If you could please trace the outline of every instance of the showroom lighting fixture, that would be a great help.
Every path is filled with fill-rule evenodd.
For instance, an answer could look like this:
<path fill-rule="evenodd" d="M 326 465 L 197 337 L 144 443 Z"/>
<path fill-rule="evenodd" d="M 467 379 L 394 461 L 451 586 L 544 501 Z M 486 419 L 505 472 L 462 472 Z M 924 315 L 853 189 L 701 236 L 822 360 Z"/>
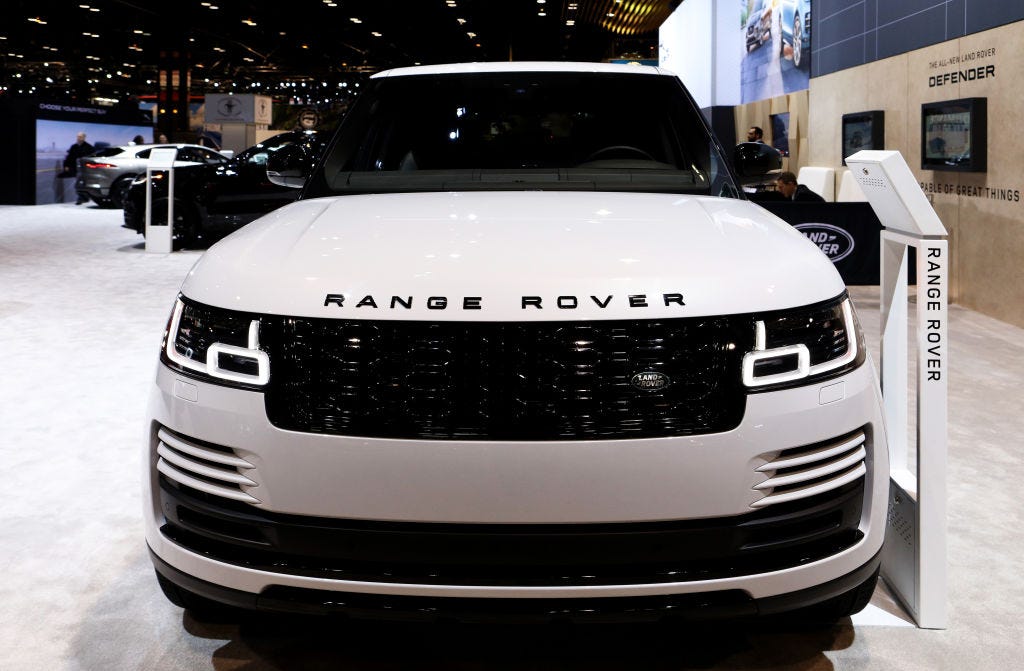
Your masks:
<path fill-rule="evenodd" d="M 35 23 L 39 25 L 47 25 L 46 21 L 38 17 L 31 17 L 27 19 L 30 23 L 31 22 Z"/>
<path fill-rule="evenodd" d="M 251 27 L 254 27 L 258 24 L 250 18 L 242 19 L 242 23 L 247 25 Z"/>
<path fill-rule="evenodd" d="M 382 37 L 382 33 L 374 31 L 370 33 L 372 34 L 371 35 L 375 37 Z"/>
<path fill-rule="evenodd" d="M 456 19 L 459 24 L 459 25 L 463 25 L 467 22 L 466 19 L 462 18 L 458 18 Z"/>
<path fill-rule="evenodd" d="M 474 32 L 468 32 L 466 33 L 468 37 L 473 38 L 477 37 L 477 34 Z"/>
<path fill-rule="evenodd" d="M 354 17 L 350 17 L 350 21 L 357 24 L 361 24 L 362 22 L 362 20 L 358 18 Z"/>

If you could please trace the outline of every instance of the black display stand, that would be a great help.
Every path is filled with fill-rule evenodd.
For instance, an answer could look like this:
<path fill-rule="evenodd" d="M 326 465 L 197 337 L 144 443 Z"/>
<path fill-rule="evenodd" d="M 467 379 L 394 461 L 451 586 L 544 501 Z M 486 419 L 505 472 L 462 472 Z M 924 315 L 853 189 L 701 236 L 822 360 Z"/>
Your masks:
<path fill-rule="evenodd" d="M 837 245 L 840 255 L 847 250 L 847 245 L 853 246 L 843 258 L 834 260 L 835 266 L 847 285 L 878 285 L 880 281 L 880 233 L 883 227 L 868 202 L 819 203 L 785 202 L 767 201 L 757 204 L 794 226 L 817 224 L 825 224 L 836 227 L 848 234 L 849 239 L 834 231 L 835 239 L 828 239 L 829 229 L 824 226 L 807 226 L 801 228 L 801 232 L 812 237 L 812 241 L 820 245 Z"/>

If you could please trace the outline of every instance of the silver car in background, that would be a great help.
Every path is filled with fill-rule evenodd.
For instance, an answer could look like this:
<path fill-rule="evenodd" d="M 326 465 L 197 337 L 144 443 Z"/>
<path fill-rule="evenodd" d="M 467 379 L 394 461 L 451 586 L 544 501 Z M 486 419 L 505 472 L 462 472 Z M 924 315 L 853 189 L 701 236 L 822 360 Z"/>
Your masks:
<path fill-rule="evenodd" d="M 75 188 L 78 194 L 91 200 L 102 206 L 122 207 L 125 193 L 135 177 L 145 172 L 153 148 L 178 148 L 178 159 L 174 165 L 219 164 L 225 162 L 230 156 L 199 145 L 187 144 L 146 144 L 104 148 L 96 151 L 93 155 L 79 159 Z"/>

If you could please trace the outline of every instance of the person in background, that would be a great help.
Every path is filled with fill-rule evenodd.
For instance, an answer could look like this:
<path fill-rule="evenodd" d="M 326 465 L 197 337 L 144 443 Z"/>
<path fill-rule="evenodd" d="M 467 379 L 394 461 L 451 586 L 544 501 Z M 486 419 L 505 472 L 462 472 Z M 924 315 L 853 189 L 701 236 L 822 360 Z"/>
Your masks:
<path fill-rule="evenodd" d="M 747 132 L 747 142 L 764 143 L 763 138 L 763 132 L 762 128 L 755 126 L 751 126 Z"/>
<path fill-rule="evenodd" d="M 169 142 L 168 138 L 165 134 L 161 133 L 160 132 L 157 142 L 161 144 L 165 144 Z"/>
<path fill-rule="evenodd" d="M 136 135 L 133 139 L 130 144 L 137 145 L 145 144 L 144 143 L 144 139 L 142 135 Z"/>
<path fill-rule="evenodd" d="M 798 183 L 795 173 L 787 171 L 779 174 L 776 180 L 776 191 L 783 196 L 784 199 L 795 202 L 825 202 L 823 197 L 811 190 L 806 186 Z"/>
<path fill-rule="evenodd" d="M 77 176 L 78 159 L 92 154 L 95 148 L 86 141 L 86 133 L 80 131 L 76 137 L 76 141 L 69 149 L 63 162 L 63 170 L 57 177 L 64 178 L 73 177 Z M 76 205 L 80 205 L 88 200 L 80 192 L 76 201 Z"/>

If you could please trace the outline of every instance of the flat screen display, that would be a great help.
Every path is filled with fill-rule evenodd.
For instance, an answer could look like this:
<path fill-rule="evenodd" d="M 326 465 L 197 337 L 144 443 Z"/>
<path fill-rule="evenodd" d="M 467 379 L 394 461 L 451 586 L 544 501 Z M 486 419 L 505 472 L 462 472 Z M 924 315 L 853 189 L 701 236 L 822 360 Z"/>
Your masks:
<path fill-rule="evenodd" d="M 884 149 L 884 111 L 871 111 L 843 115 L 842 122 L 842 156 L 844 166 L 846 158 L 861 150 L 877 150 Z"/>
<path fill-rule="evenodd" d="M 925 119 L 925 158 L 933 159 L 957 161 L 970 157 L 971 147 L 970 131 L 971 123 L 971 117 L 969 111 L 952 111 L 947 113 L 940 112 L 927 115 Z"/>
<path fill-rule="evenodd" d="M 987 138 L 986 100 L 982 97 L 937 103 L 926 103 L 922 107 L 921 150 L 923 169 L 960 171 L 986 171 Z"/>
<path fill-rule="evenodd" d="M 126 145 L 138 136 L 142 136 L 144 143 L 152 142 L 153 126 L 137 125 L 105 124 L 82 122 L 38 119 L 36 123 L 36 204 L 46 204 L 58 202 L 75 202 L 74 177 L 57 177 L 63 171 L 63 161 L 71 145 L 75 143 L 77 134 L 81 132 L 86 133 L 86 141 L 98 150 L 106 147 Z"/>

